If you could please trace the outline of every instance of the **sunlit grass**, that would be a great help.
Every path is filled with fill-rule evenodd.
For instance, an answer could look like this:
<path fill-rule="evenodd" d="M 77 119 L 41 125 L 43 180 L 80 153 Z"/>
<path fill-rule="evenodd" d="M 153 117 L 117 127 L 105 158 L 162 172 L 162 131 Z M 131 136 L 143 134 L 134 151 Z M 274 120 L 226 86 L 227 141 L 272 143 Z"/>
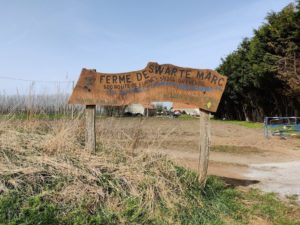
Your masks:
<path fill-rule="evenodd" d="M 255 122 L 242 121 L 234 120 L 213 120 L 216 121 L 226 123 L 238 125 L 249 128 L 263 128 L 264 126 L 264 124 L 263 123 Z"/>

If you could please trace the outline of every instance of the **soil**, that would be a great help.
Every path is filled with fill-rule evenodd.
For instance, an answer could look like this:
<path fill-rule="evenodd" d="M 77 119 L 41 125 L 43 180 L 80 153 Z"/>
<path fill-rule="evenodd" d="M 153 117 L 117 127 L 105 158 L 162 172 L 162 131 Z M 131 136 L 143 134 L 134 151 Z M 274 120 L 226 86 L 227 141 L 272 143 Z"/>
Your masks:
<path fill-rule="evenodd" d="M 277 137 L 265 138 L 262 128 L 248 128 L 240 125 L 236 125 L 221 121 L 211 120 L 211 146 L 210 159 L 208 171 L 209 175 L 216 175 L 221 177 L 230 185 L 256 187 L 264 191 L 269 191 L 278 193 L 282 196 L 293 195 L 298 195 L 298 200 L 300 195 L 300 139 L 293 138 L 281 139 Z M 144 146 L 147 151 L 158 151 L 167 154 L 181 165 L 188 167 L 195 171 L 198 171 L 199 153 L 199 119 L 192 119 L 188 120 L 174 119 L 150 118 L 141 120 L 139 127 L 143 133 L 143 137 L 149 139 L 155 139 L 160 144 Z M 136 126 L 138 119 L 131 118 L 129 119 L 119 119 L 117 123 L 119 127 Z"/>

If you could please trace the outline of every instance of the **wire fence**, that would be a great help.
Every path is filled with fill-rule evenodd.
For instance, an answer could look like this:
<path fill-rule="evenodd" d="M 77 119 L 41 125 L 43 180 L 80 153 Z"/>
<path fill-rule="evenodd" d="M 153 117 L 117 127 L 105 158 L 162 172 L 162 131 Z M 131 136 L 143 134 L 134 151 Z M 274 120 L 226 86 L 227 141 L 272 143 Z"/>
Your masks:
<path fill-rule="evenodd" d="M 68 99 L 74 87 L 74 81 L 66 80 L 62 81 L 46 80 L 34 80 L 26 79 L 4 76 L 0 76 L 1 83 L 0 88 L 0 114 L 24 114 L 28 115 L 37 114 L 69 115 L 72 115 L 82 109 L 82 106 L 70 105 L 68 103 Z"/>
<path fill-rule="evenodd" d="M 0 118 L 3 116 L 17 115 L 22 118 L 26 117 L 27 118 L 44 115 L 55 118 L 59 118 L 63 116 L 72 117 L 82 114 L 84 106 L 80 105 L 72 105 L 68 104 L 68 99 L 74 88 L 75 81 L 69 80 L 53 81 L 55 80 L 35 80 L 11 77 L 7 76 L 0 76 L 1 83 L 0 84 Z M 125 114 L 125 106 L 96 106 L 96 112 L 98 116 L 121 116 Z"/>

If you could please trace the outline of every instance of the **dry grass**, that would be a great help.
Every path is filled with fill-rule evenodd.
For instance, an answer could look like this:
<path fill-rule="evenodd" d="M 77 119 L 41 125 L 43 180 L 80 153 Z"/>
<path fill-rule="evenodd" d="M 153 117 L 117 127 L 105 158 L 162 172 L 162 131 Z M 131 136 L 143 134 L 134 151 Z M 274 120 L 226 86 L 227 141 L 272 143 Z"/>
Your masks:
<path fill-rule="evenodd" d="M 98 141 L 96 154 L 84 150 L 84 124 L 80 119 L 75 120 L 39 121 L 41 120 L 29 121 L 4 120 L 0 121 L 0 176 L 5 179 L 0 180 L 2 191 L 13 189 L 34 194 L 42 190 L 41 194 L 60 204 L 79 204 L 88 197 L 94 211 L 100 205 L 105 205 L 116 211 L 122 210 L 122 197 L 111 198 L 111 193 L 136 197 L 142 200 L 139 204 L 141 208 L 154 213 L 158 202 L 163 203 L 165 208 L 171 208 L 182 200 L 179 196 L 183 189 L 176 172 L 175 165 L 168 160 L 164 155 L 144 153 L 137 149 L 139 144 L 144 137 L 139 124 L 126 130 L 118 130 L 112 120 L 111 126 L 105 127 L 98 126 Z M 59 186 L 57 191 L 49 190 L 42 188 L 48 183 Z M 158 140 L 164 139 L 160 137 L 155 140 L 148 140 L 147 145 L 152 147 L 160 144 Z"/>
<path fill-rule="evenodd" d="M 242 202 L 251 198 L 233 189 L 226 188 L 220 180 L 210 177 L 205 189 L 201 189 L 196 174 L 183 168 L 177 166 L 164 155 L 150 152 L 161 147 L 171 134 L 176 133 L 175 128 L 166 132 L 153 127 L 144 128 L 142 120 L 138 120 L 125 126 L 120 127 L 117 118 L 107 118 L 104 123 L 102 119 L 97 121 L 97 148 L 95 153 L 89 152 L 84 149 L 84 123 L 81 119 L 69 120 L 0 120 L 0 224 L 131 224 L 222 224 L 226 223 L 247 224 L 253 217 L 266 218 L 272 211 L 273 221 L 284 224 L 294 220 L 294 212 L 287 219 L 286 215 L 291 212 L 290 208 L 281 203 L 274 197 L 262 198 L 255 206 L 244 206 Z M 264 201 L 266 206 L 259 211 L 255 211 Z M 262 195 L 254 193 L 252 201 Z M 267 212 L 266 216 L 260 212 Z"/>

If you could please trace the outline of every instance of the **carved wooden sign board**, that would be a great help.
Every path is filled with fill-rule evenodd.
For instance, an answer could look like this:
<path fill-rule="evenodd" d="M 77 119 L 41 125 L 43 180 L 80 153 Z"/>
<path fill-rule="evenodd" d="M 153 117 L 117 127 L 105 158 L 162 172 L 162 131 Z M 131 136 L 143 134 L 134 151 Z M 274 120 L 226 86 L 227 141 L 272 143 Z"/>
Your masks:
<path fill-rule="evenodd" d="M 79 79 L 69 100 L 69 104 L 98 105 L 109 105 L 114 106 L 127 105 L 133 103 L 140 103 L 146 105 L 156 101 L 167 101 L 193 108 L 200 108 L 214 113 L 217 109 L 227 81 L 226 77 L 213 70 L 205 69 L 196 69 L 179 67 L 169 64 L 165 64 L 161 65 L 157 63 L 149 62 L 145 69 L 131 72 L 110 74 L 111 73 L 101 73 L 94 70 L 83 69 L 80 75 Z"/>

